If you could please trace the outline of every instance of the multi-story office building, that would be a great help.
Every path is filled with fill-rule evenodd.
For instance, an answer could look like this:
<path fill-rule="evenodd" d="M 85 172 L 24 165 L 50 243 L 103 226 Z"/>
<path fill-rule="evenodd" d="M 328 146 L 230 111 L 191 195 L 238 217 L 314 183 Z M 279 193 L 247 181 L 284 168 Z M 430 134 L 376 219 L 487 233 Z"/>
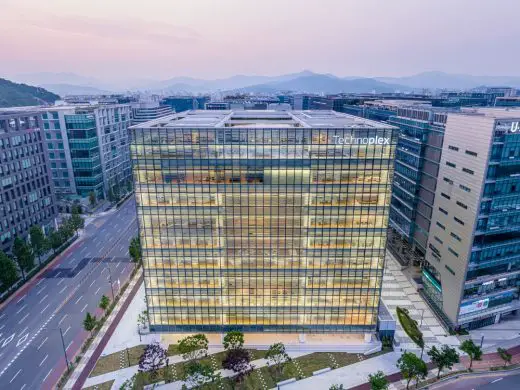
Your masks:
<path fill-rule="evenodd" d="M 205 105 L 209 100 L 209 96 L 171 96 L 164 98 L 161 102 L 161 104 L 170 106 L 175 112 L 181 112 L 189 110 L 205 109 Z"/>
<path fill-rule="evenodd" d="M 431 303 L 440 309 L 451 326 L 471 329 L 498 322 L 501 317 L 519 308 L 518 291 L 520 278 L 520 110 L 490 109 L 478 109 L 471 112 L 451 113 L 447 116 L 440 164 L 423 275 L 423 281 L 425 292 Z"/>
<path fill-rule="evenodd" d="M 37 110 L 11 109 L 2 109 L 0 113 L 0 174 L 1 178 L 0 187 L 0 249 L 6 252 L 10 252 L 15 236 L 20 236 L 26 238 L 30 227 L 34 225 L 40 225 L 46 230 L 54 225 L 54 219 L 57 213 L 52 182 L 50 178 L 50 171 L 43 134 L 41 115 Z"/>
<path fill-rule="evenodd" d="M 230 102 L 218 102 L 212 101 L 214 102 L 209 102 L 205 103 L 205 105 L 204 109 L 207 110 L 229 110 L 232 103 Z M 243 107 L 243 103 L 236 103 L 238 104 Z"/>
<path fill-rule="evenodd" d="M 131 179 L 131 171 L 129 153 L 128 127 L 131 120 L 131 106 L 127 104 L 103 105 L 57 106 L 42 109 L 45 134 L 51 166 L 52 177 L 56 191 L 60 196 L 73 195 L 87 196 L 91 192 L 95 192 L 98 197 L 106 197 L 109 192 L 110 188 L 127 184 Z"/>
<path fill-rule="evenodd" d="M 151 329 L 155 331 L 221 331 L 236 329 L 252 332 L 269 331 L 292 332 L 375 332 L 382 280 L 394 153 L 398 132 L 392 126 L 330 111 L 283 112 L 284 111 L 195 111 L 178 114 L 131 127 L 131 154 L 133 165 L 139 226 L 145 273 L 145 285 Z"/>
<path fill-rule="evenodd" d="M 509 96 L 507 97 L 497 97 L 495 100 L 495 106 L 498 107 L 520 107 L 520 96 Z"/>
<path fill-rule="evenodd" d="M 174 112 L 170 106 L 164 105 L 160 105 L 159 102 L 153 101 L 148 101 L 146 102 L 138 102 L 132 104 L 132 125 L 134 125 L 152 120 L 157 119 L 161 117 L 173 114 Z"/>
<path fill-rule="evenodd" d="M 400 128 L 400 131 L 395 160 L 395 167 L 390 214 L 390 226 L 407 242 L 418 259 L 422 259 L 426 251 L 436 187 L 443 142 L 444 128 L 447 114 L 423 103 L 405 102 L 396 102 L 397 115 L 389 117 L 388 123 Z M 390 248 L 395 249 L 397 245 L 391 245 L 394 241 L 390 240 Z M 400 256 L 399 251 L 395 252 L 396 256 Z"/>

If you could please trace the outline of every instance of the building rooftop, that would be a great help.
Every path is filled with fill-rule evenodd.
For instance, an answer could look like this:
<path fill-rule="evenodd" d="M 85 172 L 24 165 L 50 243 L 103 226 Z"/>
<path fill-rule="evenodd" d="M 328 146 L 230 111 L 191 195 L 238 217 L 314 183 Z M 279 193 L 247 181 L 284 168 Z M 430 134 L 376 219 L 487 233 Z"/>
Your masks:
<path fill-rule="evenodd" d="M 480 108 L 464 108 L 461 112 L 456 114 L 464 115 L 479 116 L 495 119 L 505 119 L 520 118 L 520 108 L 514 107 L 484 107 Z"/>
<path fill-rule="evenodd" d="M 333 111 L 324 110 L 296 111 L 254 110 L 191 110 L 167 116 L 133 126 L 137 128 L 357 128 L 390 129 L 395 127 L 383 123 Z"/>

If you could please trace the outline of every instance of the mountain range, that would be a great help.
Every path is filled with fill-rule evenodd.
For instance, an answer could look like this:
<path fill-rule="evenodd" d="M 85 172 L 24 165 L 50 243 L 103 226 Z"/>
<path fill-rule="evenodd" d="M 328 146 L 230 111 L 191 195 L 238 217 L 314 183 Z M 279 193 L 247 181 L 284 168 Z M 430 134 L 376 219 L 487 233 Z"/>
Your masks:
<path fill-rule="evenodd" d="M 105 82 L 100 80 L 71 73 L 56 73 L 42 72 L 15 76 L 16 80 L 38 85 L 61 95 L 74 94 L 101 94 L 132 91 L 145 91 L 155 93 L 170 94 L 189 93 L 193 94 L 217 92 L 273 93 L 286 91 L 314 93 L 329 93 L 350 92 L 354 93 L 387 92 L 403 92 L 418 91 L 422 89 L 441 89 L 464 90 L 484 86 L 508 86 L 520 88 L 520 76 L 476 76 L 461 74 L 453 74 L 435 71 L 425 72 L 410 76 L 398 77 L 377 77 L 371 78 L 351 76 L 345 77 L 340 77 L 330 74 L 322 74 L 305 70 L 301 72 L 274 76 L 240 75 L 219 79 L 201 79 L 189 77 L 176 77 L 164 80 L 138 79 Z"/>

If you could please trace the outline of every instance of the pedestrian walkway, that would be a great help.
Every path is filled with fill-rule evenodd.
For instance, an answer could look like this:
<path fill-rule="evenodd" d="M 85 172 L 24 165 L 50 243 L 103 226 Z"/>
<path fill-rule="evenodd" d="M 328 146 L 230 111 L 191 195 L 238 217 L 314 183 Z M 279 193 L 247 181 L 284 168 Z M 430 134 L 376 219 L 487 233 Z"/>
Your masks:
<path fill-rule="evenodd" d="M 402 351 L 408 350 L 413 351 L 419 350 L 417 345 L 409 338 L 400 325 L 396 312 L 396 307 L 406 308 L 413 319 L 417 321 L 423 334 L 424 340 L 427 347 L 440 344 L 447 344 L 453 346 L 457 346 L 461 343 L 456 336 L 451 336 L 447 333 L 438 320 L 408 279 L 401 271 L 401 267 L 395 258 L 387 250 L 382 290 L 382 298 L 385 304 L 396 320 L 397 324 L 395 338 L 395 344 L 398 349 Z"/>

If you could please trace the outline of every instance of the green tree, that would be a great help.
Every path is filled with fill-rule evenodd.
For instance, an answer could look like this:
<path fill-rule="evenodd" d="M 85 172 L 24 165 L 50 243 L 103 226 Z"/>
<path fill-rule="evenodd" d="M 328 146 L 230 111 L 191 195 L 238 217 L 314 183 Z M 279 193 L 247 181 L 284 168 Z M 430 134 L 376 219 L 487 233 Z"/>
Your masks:
<path fill-rule="evenodd" d="M 389 383 L 385 375 L 382 371 L 378 371 L 374 374 L 369 374 L 368 379 L 369 383 L 371 387 L 371 390 L 387 390 L 389 385 Z"/>
<path fill-rule="evenodd" d="M 504 361 L 506 365 L 511 363 L 512 357 L 512 356 L 506 349 L 502 348 L 498 348 L 497 351 L 497 352 L 499 355 Z"/>
<path fill-rule="evenodd" d="M 438 369 L 437 379 L 439 378 L 441 372 L 444 368 L 451 369 L 455 363 L 459 363 L 459 355 L 455 349 L 450 347 L 447 345 L 443 345 L 440 350 L 434 345 L 427 353 L 431 360 L 435 365 Z"/>
<path fill-rule="evenodd" d="M 183 339 L 179 340 L 178 345 L 178 350 L 180 354 L 182 354 L 183 358 L 189 360 L 198 358 L 207 355 L 208 347 L 209 342 L 207 338 L 204 334 L 197 334 L 192 336 L 188 336 Z"/>
<path fill-rule="evenodd" d="M 30 248 L 24 240 L 18 236 L 17 236 L 14 241 L 12 249 L 13 256 L 14 256 L 22 272 L 22 275 L 25 281 L 25 272 L 28 271 L 34 267 L 34 255 Z"/>
<path fill-rule="evenodd" d="M 143 310 L 138 316 L 138 317 L 137 321 L 139 326 L 143 328 L 145 327 L 148 321 L 148 312 L 147 310 Z"/>
<path fill-rule="evenodd" d="M 29 231 L 31 247 L 38 258 L 39 263 L 40 262 L 40 258 L 49 248 L 49 244 L 43 232 L 42 228 L 38 225 L 31 226 Z"/>
<path fill-rule="evenodd" d="M 83 326 L 85 330 L 91 333 L 91 337 L 93 335 L 93 331 L 95 328 L 97 324 L 97 320 L 96 316 L 91 315 L 88 311 L 83 321 Z"/>
<path fill-rule="evenodd" d="M 74 203 L 76 204 L 73 204 L 71 211 L 72 214 L 82 214 L 83 210 L 82 211 L 82 206 L 78 203 Z"/>
<path fill-rule="evenodd" d="M 61 246 L 63 242 L 62 237 L 59 232 L 60 231 L 53 230 L 49 235 L 49 243 L 54 252 Z"/>
<path fill-rule="evenodd" d="M 397 366 L 401 372 L 402 376 L 407 380 L 406 389 L 409 389 L 409 385 L 411 381 L 415 379 L 417 381 L 426 377 L 428 370 L 425 362 L 414 354 L 410 352 L 404 352 L 399 359 L 397 363 Z"/>
<path fill-rule="evenodd" d="M 282 375 L 284 364 L 292 360 L 287 353 L 285 347 L 283 343 L 276 343 L 271 345 L 268 350 L 265 356 L 268 362 L 269 366 L 274 368 L 278 375 Z"/>
<path fill-rule="evenodd" d="M 67 241 L 68 239 L 72 237 L 75 231 L 73 222 L 71 217 L 67 218 L 65 218 L 59 228 L 58 231 L 62 239 L 63 243 Z"/>
<path fill-rule="evenodd" d="M 330 390 L 344 390 L 344 388 L 342 384 L 336 384 L 332 385 L 329 389 Z"/>
<path fill-rule="evenodd" d="M 11 288 L 14 283 L 18 280 L 18 275 L 16 267 L 14 263 L 4 252 L 0 250 L 0 281 L 7 291 L 7 289 Z"/>
<path fill-rule="evenodd" d="M 473 340 L 469 339 L 464 341 L 460 345 L 459 349 L 464 352 L 468 355 L 470 359 L 470 363 L 469 370 L 473 369 L 472 368 L 472 365 L 474 360 L 481 360 L 482 353 L 482 349 L 473 342 Z"/>
<path fill-rule="evenodd" d="M 211 364 L 204 364 L 197 361 L 191 361 L 186 365 L 185 372 L 185 380 L 190 386 L 190 388 L 201 386 L 206 383 L 210 383 L 220 378 L 220 374 L 215 372 Z"/>
<path fill-rule="evenodd" d="M 238 331 L 231 331 L 227 332 L 223 339 L 223 345 L 226 350 L 242 348 L 244 344 L 244 335 L 242 332 Z"/>
<path fill-rule="evenodd" d="M 142 255 L 140 242 L 140 238 L 139 237 L 135 237 L 131 240 L 129 248 L 129 253 L 132 260 L 134 262 L 139 265 L 143 264 L 142 263 Z"/>
<path fill-rule="evenodd" d="M 89 196 L 89 202 L 92 207 L 97 203 L 97 199 L 96 195 L 94 191 L 91 191 L 88 196 Z"/>
<path fill-rule="evenodd" d="M 70 221 L 71 229 L 75 232 L 73 233 L 77 233 L 78 230 L 84 228 L 84 220 L 82 216 L 80 214 L 76 213 L 72 213 L 71 218 L 70 216 Z"/>
<path fill-rule="evenodd" d="M 102 295 L 101 300 L 100 298 L 99 306 L 105 313 L 106 315 L 106 311 L 108 310 L 110 304 L 110 300 L 106 295 Z"/>

